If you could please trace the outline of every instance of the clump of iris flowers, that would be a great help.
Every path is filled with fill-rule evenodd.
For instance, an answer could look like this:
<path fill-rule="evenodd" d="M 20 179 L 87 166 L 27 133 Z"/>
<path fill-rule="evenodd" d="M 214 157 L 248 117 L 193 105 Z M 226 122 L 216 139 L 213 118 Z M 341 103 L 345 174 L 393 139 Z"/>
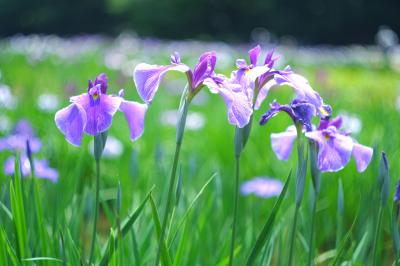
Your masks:
<path fill-rule="evenodd" d="M 10 135 L 0 139 L 0 151 L 7 150 L 15 153 L 19 153 L 21 170 L 22 176 L 26 177 L 31 176 L 32 172 L 30 160 L 29 156 L 40 151 L 42 145 L 40 139 L 36 135 L 30 123 L 26 120 L 19 120 L 15 126 Z M 35 177 L 47 179 L 53 182 L 57 182 L 58 176 L 58 171 L 50 167 L 49 167 L 47 159 L 41 159 L 33 158 L 33 161 Z M 5 162 L 3 171 L 7 175 L 14 175 L 15 156 L 10 156 Z M 28 144 L 29 146 L 29 152 L 28 149 Z"/>

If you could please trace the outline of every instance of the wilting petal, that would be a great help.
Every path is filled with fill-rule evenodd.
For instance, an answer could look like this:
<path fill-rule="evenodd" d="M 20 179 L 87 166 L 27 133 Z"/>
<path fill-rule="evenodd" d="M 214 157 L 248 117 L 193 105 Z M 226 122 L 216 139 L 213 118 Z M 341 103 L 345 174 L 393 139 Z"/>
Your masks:
<path fill-rule="evenodd" d="M 262 177 L 256 177 L 253 179 L 242 183 L 242 184 L 240 188 L 241 194 L 245 195 L 254 194 L 259 197 L 266 198 L 277 196 L 279 196 L 283 188 L 283 185 L 281 181 L 277 179 L 268 178 Z"/>
<path fill-rule="evenodd" d="M 89 94 L 84 94 L 82 95 L 71 98 L 73 102 L 80 106 L 85 110 L 87 119 L 86 128 L 85 126 L 84 131 L 90 135 L 94 136 L 107 130 L 111 125 L 113 116 L 119 108 L 121 103 L 122 99 L 121 97 L 117 97 L 111 96 L 104 94 L 99 97 L 94 104 L 90 99 Z"/>
<path fill-rule="evenodd" d="M 353 143 L 353 147 L 352 154 L 356 162 L 357 170 L 358 172 L 362 172 L 366 169 L 370 162 L 372 158 L 373 153 L 373 149 L 369 147 L 357 143 Z"/>
<path fill-rule="evenodd" d="M 282 72 L 282 74 L 276 74 L 274 77 L 278 85 L 287 85 L 293 88 L 299 100 L 305 100 L 313 104 L 318 111 L 322 104 L 323 104 L 322 99 L 318 93 L 312 89 L 307 79 L 300 75 L 291 72 L 285 73 Z"/>
<path fill-rule="evenodd" d="M 140 96 L 146 103 L 150 103 L 152 101 L 155 94 L 158 89 L 160 83 L 166 73 L 171 70 L 174 70 L 182 72 L 186 72 L 190 70 L 189 67 L 183 64 L 172 65 L 166 66 L 153 65 L 142 63 L 135 67 L 133 75 L 135 85 Z"/>
<path fill-rule="evenodd" d="M 353 141 L 350 137 L 339 134 L 335 134 L 334 136 L 330 137 L 323 135 L 322 131 L 312 131 L 304 133 L 308 138 L 317 142 L 319 147 L 318 158 L 318 167 L 321 172 L 335 172 L 340 170 L 349 162 L 353 147 Z"/>
<path fill-rule="evenodd" d="M 120 106 L 120 110 L 124 113 L 126 119 L 130 130 L 130 134 L 131 140 L 135 140 L 139 138 L 143 133 L 144 129 L 144 120 L 147 109 L 147 105 L 145 104 L 141 104 L 136 102 L 123 100 Z"/>
<path fill-rule="evenodd" d="M 258 45 L 256 46 L 250 50 L 249 49 L 248 55 L 249 53 L 250 63 L 254 66 L 258 65 L 257 64 L 257 61 L 259 56 L 261 52 L 261 48 L 260 45 Z"/>
<path fill-rule="evenodd" d="M 289 157 L 292 151 L 293 143 L 297 136 L 297 132 L 295 127 L 293 126 L 289 126 L 286 131 L 281 133 L 275 133 L 271 134 L 271 142 L 272 148 L 276 155 L 279 160 L 288 160 Z"/>
<path fill-rule="evenodd" d="M 85 110 L 80 106 L 76 104 L 72 104 L 58 111 L 55 116 L 55 120 L 56 124 L 59 129 L 64 135 L 68 142 L 76 146 L 80 146 L 83 135 L 84 130 L 87 122 L 87 118 Z"/>

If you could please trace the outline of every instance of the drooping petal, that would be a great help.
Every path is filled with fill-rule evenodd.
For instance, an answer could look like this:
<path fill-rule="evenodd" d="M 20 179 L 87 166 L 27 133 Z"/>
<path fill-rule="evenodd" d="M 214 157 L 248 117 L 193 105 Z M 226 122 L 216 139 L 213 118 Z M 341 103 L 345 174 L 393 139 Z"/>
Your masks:
<path fill-rule="evenodd" d="M 336 172 L 340 170 L 349 162 L 353 147 L 353 141 L 350 137 L 342 135 L 338 133 L 331 137 L 323 135 L 322 131 L 312 131 L 305 133 L 306 137 L 315 141 L 318 143 L 319 150 L 318 155 L 318 167 L 321 172 Z"/>
<path fill-rule="evenodd" d="M 297 135 L 296 128 L 293 126 L 289 126 L 286 131 L 281 133 L 275 133 L 271 134 L 271 142 L 272 148 L 274 152 L 279 160 L 288 160 L 289 157 L 292 151 L 294 140 L 296 139 Z"/>
<path fill-rule="evenodd" d="M 86 126 L 87 120 L 86 113 L 82 106 L 73 103 L 69 105 L 69 106 L 58 111 L 55 116 L 55 121 L 58 128 L 64 135 L 67 141 L 72 144 L 76 146 L 80 146 L 83 135 L 84 130 Z"/>
<path fill-rule="evenodd" d="M 236 83 L 231 82 L 227 80 L 221 83 L 216 82 L 211 78 L 207 78 L 203 84 L 207 86 L 212 93 L 219 93 L 223 98 L 227 107 L 227 111 L 228 121 L 232 124 L 242 128 L 249 123 L 253 111 L 252 108 L 252 103 L 247 96 L 241 89 L 241 85 Z"/>
<path fill-rule="evenodd" d="M 373 153 L 373 149 L 369 147 L 357 143 L 353 143 L 353 147 L 352 154 L 355 160 L 358 172 L 362 172 L 366 169 L 370 162 L 372 158 Z"/>
<path fill-rule="evenodd" d="M 249 53 L 250 63 L 254 66 L 258 65 L 257 64 L 257 61 L 259 56 L 261 52 L 261 48 L 260 45 L 258 45 L 256 46 L 250 50 L 249 49 L 248 55 Z"/>
<path fill-rule="evenodd" d="M 135 85 L 140 96 L 146 103 L 150 103 L 152 101 L 155 94 L 159 86 L 161 81 L 166 73 L 171 70 L 174 70 L 182 72 L 186 72 L 190 71 L 189 67 L 183 64 L 170 65 L 166 66 L 153 65 L 142 63 L 135 67 L 133 74 Z"/>
<path fill-rule="evenodd" d="M 123 100 L 120 106 L 120 111 L 124 113 L 126 120 L 127 120 L 130 131 L 130 136 L 133 141 L 137 139 L 143 134 L 144 128 L 144 120 L 147 109 L 148 106 L 145 104 L 141 104 L 136 102 Z"/>

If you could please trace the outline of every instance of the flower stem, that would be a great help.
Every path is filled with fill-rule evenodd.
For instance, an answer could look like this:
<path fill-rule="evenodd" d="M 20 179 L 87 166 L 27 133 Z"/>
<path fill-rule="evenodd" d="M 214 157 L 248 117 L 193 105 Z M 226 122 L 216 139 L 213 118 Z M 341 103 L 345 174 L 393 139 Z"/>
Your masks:
<path fill-rule="evenodd" d="M 89 261 L 89 265 L 91 265 L 93 258 L 94 254 L 94 250 L 96 238 L 96 233 L 98 216 L 99 202 L 99 193 L 100 173 L 100 161 L 98 160 L 96 160 L 96 189 L 95 200 L 94 219 L 93 224 L 92 239 L 90 252 Z"/>
<path fill-rule="evenodd" d="M 383 213 L 383 208 L 381 204 L 380 203 L 378 213 L 378 217 L 376 229 L 375 234 L 373 248 L 373 266 L 376 265 L 377 265 L 378 245 L 379 236 L 380 234 L 380 230 Z"/>
<path fill-rule="evenodd" d="M 174 158 L 173 165 L 171 173 L 169 187 L 167 199 L 167 202 L 164 213 L 162 225 L 160 237 L 155 266 L 158 266 L 160 258 L 162 243 L 164 240 L 164 236 L 165 234 L 168 217 L 172 204 L 171 204 L 174 187 L 176 176 L 177 164 L 178 164 L 181 145 L 180 143 L 177 143 L 176 146 Z"/>
<path fill-rule="evenodd" d="M 295 236 L 296 231 L 297 219 L 300 205 L 296 205 L 294 217 L 293 221 L 291 234 L 290 241 L 289 258 L 288 262 L 288 266 L 290 266 L 292 265 L 292 261 L 294 248 Z"/>
<path fill-rule="evenodd" d="M 316 215 L 316 210 L 318 194 L 315 192 L 313 197 L 312 204 L 311 224 L 311 228 L 309 242 L 309 246 L 308 261 L 307 265 L 311 266 L 312 265 L 313 257 L 313 246 L 314 230 Z"/>
<path fill-rule="evenodd" d="M 235 176 L 235 185 L 234 204 L 234 209 L 233 218 L 232 231 L 231 244 L 230 249 L 229 266 L 232 266 L 233 264 L 234 250 L 235 246 L 236 226 L 237 214 L 238 204 L 239 184 L 240 163 L 240 156 L 239 154 L 236 158 L 235 163 L 236 167 Z"/>
<path fill-rule="evenodd" d="M 175 183 L 177 168 L 179 160 L 179 156 L 185 127 L 189 104 L 191 100 L 183 97 L 180 106 L 180 116 L 179 121 L 177 125 L 176 142 L 176 146 L 174 156 L 173 164 L 171 172 L 170 180 L 166 205 L 163 218 L 160 236 L 155 266 L 159 265 L 160 258 L 162 245 L 163 242 L 168 220 L 168 218 L 172 204 L 172 199 Z M 186 95 L 186 88 L 183 95 Z"/>

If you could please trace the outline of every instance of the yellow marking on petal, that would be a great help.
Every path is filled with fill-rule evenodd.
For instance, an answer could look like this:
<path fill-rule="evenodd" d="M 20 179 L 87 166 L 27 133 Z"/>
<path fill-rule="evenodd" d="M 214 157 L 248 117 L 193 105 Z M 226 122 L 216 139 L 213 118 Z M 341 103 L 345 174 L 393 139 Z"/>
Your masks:
<path fill-rule="evenodd" d="M 94 93 L 92 96 L 93 100 L 97 100 L 99 98 L 99 94 L 98 93 Z"/>
<path fill-rule="evenodd" d="M 324 137 L 326 141 L 330 140 L 330 137 L 328 135 L 324 135 Z"/>
<path fill-rule="evenodd" d="M 329 114 L 326 109 L 325 109 L 322 107 L 319 108 L 319 109 L 322 115 L 325 116 L 329 115 Z"/>
<path fill-rule="evenodd" d="M 247 73 L 251 70 L 248 68 L 244 71 Z"/>

